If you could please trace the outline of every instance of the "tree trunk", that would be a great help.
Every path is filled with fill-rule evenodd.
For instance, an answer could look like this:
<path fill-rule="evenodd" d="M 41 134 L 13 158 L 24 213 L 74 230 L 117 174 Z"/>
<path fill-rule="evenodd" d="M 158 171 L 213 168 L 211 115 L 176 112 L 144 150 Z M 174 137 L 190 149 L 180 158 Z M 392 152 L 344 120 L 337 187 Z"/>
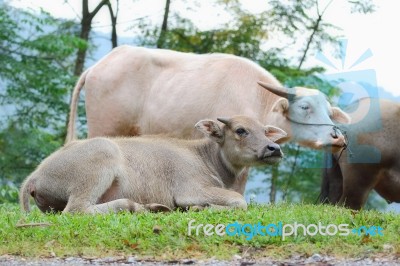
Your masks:
<path fill-rule="evenodd" d="M 85 60 L 87 49 L 88 48 L 84 47 L 78 50 L 77 56 L 74 73 L 75 76 L 79 76 L 83 71 Z M 81 27 L 80 38 L 84 40 L 88 41 L 91 29 L 91 23 L 92 19 L 88 17 L 83 17 L 81 23 Z"/>
<path fill-rule="evenodd" d="M 91 24 L 93 19 L 98 12 L 101 8 L 103 6 L 109 2 L 109 0 L 102 0 L 95 8 L 92 12 L 89 12 L 88 0 L 82 0 L 82 12 L 81 27 L 80 38 L 88 42 L 91 29 Z M 87 51 L 87 46 L 79 49 L 77 53 L 77 57 L 75 62 L 74 75 L 79 76 L 82 74 L 85 62 L 86 55 Z M 63 139 L 65 139 L 69 122 L 69 114 L 67 114 L 65 130 L 62 134 Z M 70 105 L 72 98 L 72 90 L 70 93 Z M 76 121 L 71 121 L 74 122 Z"/>
<path fill-rule="evenodd" d="M 285 201 L 288 193 L 288 191 L 291 181 L 294 177 L 294 173 L 296 169 L 297 165 L 297 161 L 300 151 L 300 146 L 298 145 L 296 145 L 295 151 L 294 160 L 292 165 L 290 174 L 286 182 L 286 184 L 284 188 L 283 187 L 282 196 L 282 200 Z"/>
<path fill-rule="evenodd" d="M 322 19 L 322 15 L 319 15 L 314 25 L 313 24 L 312 32 L 309 37 L 305 48 L 303 52 L 303 54 L 301 58 L 297 69 L 301 69 L 302 66 L 305 60 L 309 50 L 311 43 L 313 42 L 314 36 L 319 29 L 319 26 Z"/>
<path fill-rule="evenodd" d="M 80 38 L 88 42 L 91 29 L 91 24 L 93 19 L 98 12 L 101 8 L 103 6 L 109 2 L 109 0 L 102 0 L 91 13 L 90 11 L 89 13 L 88 0 L 82 0 L 82 12 L 81 27 Z M 83 71 L 85 60 L 87 49 L 86 47 L 85 47 L 78 50 L 77 56 L 74 73 L 75 76 L 79 76 Z"/>
<path fill-rule="evenodd" d="M 112 27 L 111 38 L 112 48 L 114 48 L 118 46 L 117 38 L 117 34 L 116 27 L 118 14 L 119 8 L 119 0 L 117 0 L 117 6 L 115 14 L 114 13 L 111 3 L 109 1 L 107 4 L 110 14 L 111 24 L 112 22 Z"/>
<path fill-rule="evenodd" d="M 275 203 L 276 201 L 277 186 L 278 174 L 278 166 L 273 166 L 272 168 L 271 185 L 270 191 L 269 198 L 270 203 Z"/>
<path fill-rule="evenodd" d="M 157 48 L 163 48 L 165 40 L 165 36 L 167 31 L 168 25 L 168 21 L 170 5 L 170 0 L 166 0 L 163 22 L 161 28 L 160 34 L 157 43 Z"/>

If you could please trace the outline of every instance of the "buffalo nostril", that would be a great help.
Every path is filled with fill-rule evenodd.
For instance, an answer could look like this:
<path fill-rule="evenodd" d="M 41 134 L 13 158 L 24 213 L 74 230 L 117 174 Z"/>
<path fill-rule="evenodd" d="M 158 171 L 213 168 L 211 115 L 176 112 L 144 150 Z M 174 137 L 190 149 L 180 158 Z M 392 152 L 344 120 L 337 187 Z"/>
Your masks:
<path fill-rule="evenodd" d="M 337 136 L 336 132 L 332 133 L 331 134 L 332 138 L 337 139 L 338 138 L 338 134 Z"/>
<path fill-rule="evenodd" d="M 275 150 L 279 151 L 280 149 L 278 145 L 267 145 L 267 149 L 270 151 L 275 151 Z"/>

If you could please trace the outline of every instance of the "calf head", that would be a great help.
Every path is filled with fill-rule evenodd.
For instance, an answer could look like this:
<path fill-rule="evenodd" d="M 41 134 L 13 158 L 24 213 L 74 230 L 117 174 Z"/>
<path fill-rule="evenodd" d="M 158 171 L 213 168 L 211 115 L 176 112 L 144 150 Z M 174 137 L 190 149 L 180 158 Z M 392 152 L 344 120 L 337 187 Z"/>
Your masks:
<path fill-rule="evenodd" d="M 240 169 L 244 167 L 255 166 L 259 165 L 279 162 L 283 156 L 282 152 L 279 145 L 274 142 L 280 139 L 286 137 L 286 132 L 279 128 L 272 126 L 264 126 L 259 122 L 248 117 L 242 116 L 235 116 L 229 119 L 223 118 L 218 118 L 218 120 L 225 125 L 221 128 L 216 121 L 210 120 L 201 120 L 196 124 L 196 128 L 203 132 L 209 138 L 219 144 L 222 158 L 229 166 L 235 169 Z"/>
<path fill-rule="evenodd" d="M 333 152 L 336 152 L 347 145 L 344 136 L 335 125 L 337 123 L 346 124 L 350 123 L 350 117 L 338 107 L 332 107 L 328 101 L 326 95 L 317 90 L 300 87 L 290 88 L 283 88 L 260 82 L 258 84 L 277 95 L 283 97 L 276 102 L 270 113 L 267 121 L 283 129 L 288 132 L 288 136 L 285 140 L 291 139 L 301 145 L 316 149 L 327 149 Z"/>

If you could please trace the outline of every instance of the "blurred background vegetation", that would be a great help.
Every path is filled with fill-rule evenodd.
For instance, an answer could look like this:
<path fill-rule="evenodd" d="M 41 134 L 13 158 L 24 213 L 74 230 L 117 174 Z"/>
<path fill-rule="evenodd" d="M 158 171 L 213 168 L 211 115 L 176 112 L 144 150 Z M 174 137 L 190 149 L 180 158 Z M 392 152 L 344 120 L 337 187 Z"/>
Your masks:
<path fill-rule="evenodd" d="M 9 5 L 6 1 L 0 0 L 0 190 L 0 202 L 14 202 L 17 198 L 17 188 L 24 178 L 47 156 L 62 145 L 65 136 L 70 94 L 76 80 L 85 68 L 85 63 L 96 48 L 96 44 L 93 40 L 92 20 L 100 10 L 105 8 L 109 11 L 112 28 L 109 39 L 112 48 L 118 45 L 116 26 L 118 22 L 118 11 L 127 2 L 115 0 L 107 0 L 97 1 L 97 6 L 89 10 L 88 0 L 82 0 L 81 21 L 58 19 L 43 11 L 39 12 L 22 10 Z M 308 57 L 325 46 L 337 47 L 338 29 L 324 20 L 324 12 L 335 3 L 331 1 L 307 0 L 303 1 L 293 0 L 282 1 L 276 0 L 265 0 L 266 11 L 254 14 L 244 9 L 239 0 L 212 0 L 214 5 L 224 9 L 230 16 L 230 20 L 219 27 L 211 30 L 201 30 L 190 17 L 183 16 L 179 10 L 174 10 L 174 3 L 181 2 L 194 11 L 202 6 L 202 1 L 166 0 L 162 20 L 158 21 L 145 16 L 137 19 L 130 29 L 132 33 L 131 44 L 149 47 L 166 48 L 184 52 L 205 53 L 219 52 L 233 54 L 251 59 L 272 73 L 286 86 L 301 85 L 321 90 L 331 98 L 337 96 L 339 92 L 332 83 L 325 82 L 319 75 L 324 69 L 317 67 L 306 68 L 302 65 Z M 255 194 L 261 196 L 265 202 L 274 202 L 284 200 L 295 202 L 309 202 L 313 203 L 317 200 L 321 178 L 322 152 L 313 151 L 294 144 L 286 144 L 284 148 L 287 158 L 279 166 L 253 169 L 251 178 L 258 178 L 257 185 L 247 190 L 246 195 Z M 357 1 L 348 1 L 353 12 L 366 13 L 375 11 L 373 3 L 363 0 Z M 85 137 L 85 120 L 83 104 L 81 100 L 79 129 L 81 137 Z M 271 35 L 278 35 L 286 40 L 285 45 L 270 42 Z M 382 202 L 374 200 L 374 207 L 379 207 Z"/>

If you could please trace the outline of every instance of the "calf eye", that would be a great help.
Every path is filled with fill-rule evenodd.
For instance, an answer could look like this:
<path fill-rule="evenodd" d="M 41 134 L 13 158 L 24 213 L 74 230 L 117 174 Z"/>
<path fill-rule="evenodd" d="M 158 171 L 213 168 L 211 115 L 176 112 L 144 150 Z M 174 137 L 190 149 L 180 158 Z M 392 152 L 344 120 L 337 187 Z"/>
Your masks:
<path fill-rule="evenodd" d="M 243 136 L 247 136 L 248 134 L 248 132 L 243 128 L 240 128 L 236 129 L 235 133 L 240 136 L 243 137 Z"/>
<path fill-rule="evenodd" d="M 309 108 L 309 106 L 308 105 L 304 105 L 299 107 L 304 110 L 308 110 Z"/>

